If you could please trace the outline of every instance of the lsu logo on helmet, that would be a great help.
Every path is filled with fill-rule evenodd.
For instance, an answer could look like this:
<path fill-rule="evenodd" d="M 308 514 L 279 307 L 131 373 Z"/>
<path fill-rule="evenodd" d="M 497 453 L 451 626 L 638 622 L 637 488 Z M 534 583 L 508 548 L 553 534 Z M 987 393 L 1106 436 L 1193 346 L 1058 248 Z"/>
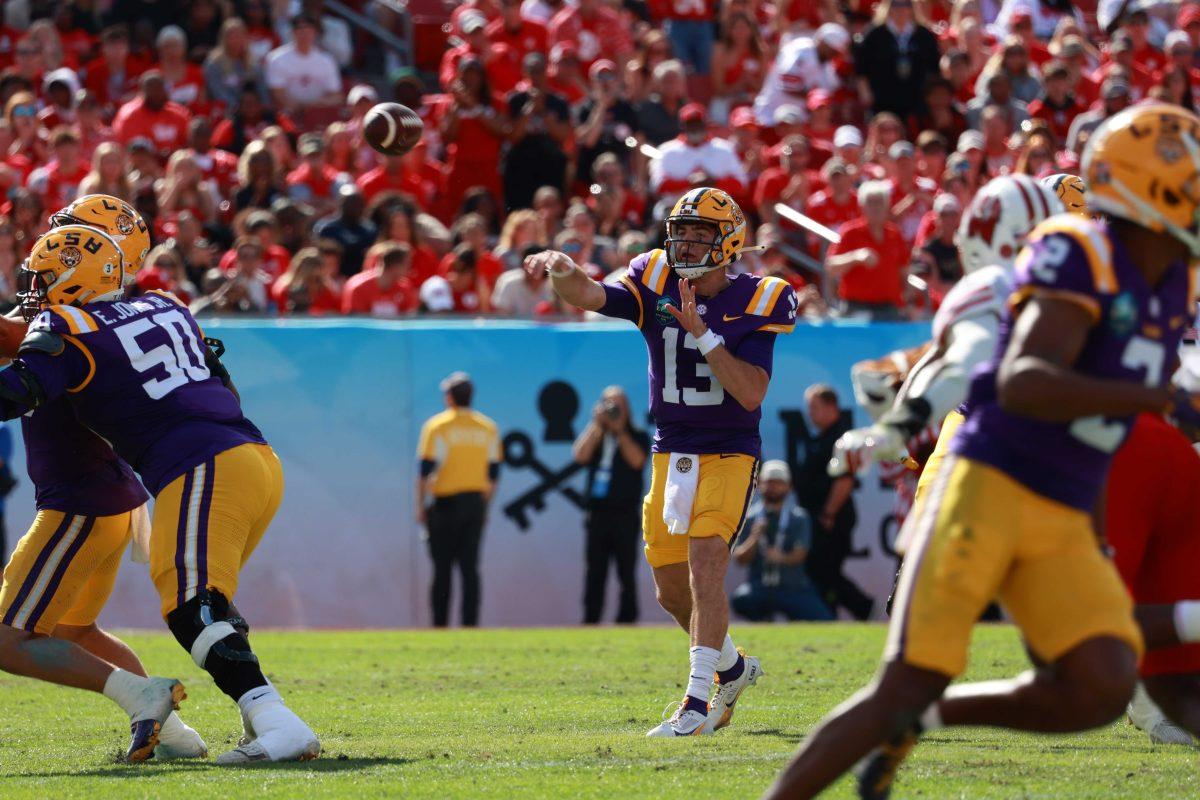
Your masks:
<path fill-rule="evenodd" d="M 17 277 L 18 296 L 24 318 L 31 322 L 46 305 L 70 305 L 81 306 L 92 302 L 118 300 L 124 296 L 125 274 L 123 254 L 118 244 L 106 233 L 94 227 L 81 225 L 67 225 L 50 231 L 36 241 L 29 256 L 19 269 Z"/>
<path fill-rule="evenodd" d="M 1087 218 L 1091 217 L 1086 200 L 1087 186 L 1083 179 L 1078 176 L 1066 173 L 1060 173 L 1045 177 L 1040 180 L 1041 185 L 1055 193 L 1067 212 Z"/>
<path fill-rule="evenodd" d="M 1200 256 L 1200 117 L 1180 106 L 1155 103 L 1131 107 L 1107 119 L 1090 137 L 1084 152 L 1081 167 L 1090 190 L 1088 203 L 1092 210 L 1129 221 L 1155 232 L 1171 235 L 1183 242 L 1194 256 Z"/>
<path fill-rule="evenodd" d="M 119 246 L 123 254 L 126 273 L 130 282 L 143 263 L 151 245 L 148 226 L 142 217 L 130 204 L 110 195 L 94 194 L 81 197 L 50 217 L 50 225 L 54 228 L 70 225 L 85 225 L 97 228 L 108 234 Z"/>

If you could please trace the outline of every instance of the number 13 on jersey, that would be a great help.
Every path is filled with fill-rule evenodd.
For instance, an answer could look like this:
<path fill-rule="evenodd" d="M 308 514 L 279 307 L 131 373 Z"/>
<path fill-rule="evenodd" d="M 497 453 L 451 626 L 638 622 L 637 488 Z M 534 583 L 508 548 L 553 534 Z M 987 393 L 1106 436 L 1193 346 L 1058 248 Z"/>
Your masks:
<path fill-rule="evenodd" d="M 689 406 L 712 406 L 719 405 L 724 401 L 725 391 L 712 372 L 711 367 L 701 358 L 695 365 L 694 370 L 695 380 L 707 380 L 709 388 L 699 389 L 685 386 L 681 389 L 679 383 L 681 366 L 680 359 L 681 352 L 679 344 L 680 335 L 683 334 L 683 347 L 698 351 L 698 344 L 693 336 L 674 327 L 667 327 L 662 330 L 664 343 L 664 374 L 662 395 L 664 402 Z"/>

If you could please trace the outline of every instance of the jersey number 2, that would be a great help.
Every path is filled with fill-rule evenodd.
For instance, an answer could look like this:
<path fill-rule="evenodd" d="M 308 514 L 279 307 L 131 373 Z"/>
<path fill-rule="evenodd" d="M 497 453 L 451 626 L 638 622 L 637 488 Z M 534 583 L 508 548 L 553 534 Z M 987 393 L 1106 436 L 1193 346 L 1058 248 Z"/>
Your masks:
<path fill-rule="evenodd" d="M 170 310 L 148 317 L 143 317 L 114 329 L 134 369 L 141 374 L 161 366 L 166 372 L 166 378 L 153 378 L 141 384 L 151 399 L 158 400 L 189 381 L 203 381 L 211 375 L 205 363 L 204 354 L 189 324 L 179 310 Z M 172 345 L 161 344 L 149 350 L 143 350 L 136 338 L 156 328 L 166 331 Z"/>
<path fill-rule="evenodd" d="M 663 330 L 664 346 L 664 375 L 663 398 L 664 402 L 692 406 L 707 406 L 720 405 L 724 400 L 725 394 L 724 389 L 713 374 L 708 364 L 702 361 L 696 365 L 695 372 L 697 378 L 708 378 L 710 385 L 709 389 L 703 390 L 685 387 L 681 390 L 678 384 L 678 364 L 680 329 L 666 326 Z M 683 341 L 683 347 L 699 350 L 695 339 L 690 333 L 685 333 Z"/>

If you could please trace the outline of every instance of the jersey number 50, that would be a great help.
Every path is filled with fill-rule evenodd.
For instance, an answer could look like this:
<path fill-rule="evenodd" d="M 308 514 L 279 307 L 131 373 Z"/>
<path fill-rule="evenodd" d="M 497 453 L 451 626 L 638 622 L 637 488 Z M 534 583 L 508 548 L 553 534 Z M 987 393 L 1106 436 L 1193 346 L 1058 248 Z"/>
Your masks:
<path fill-rule="evenodd" d="M 170 310 L 147 317 L 143 317 L 114 329 L 134 369 L 142 374 L 159 367 L 166 371 L 166 377 L 147 380 L 142 385 L 151 399 L 158 400 L 189 381 L 202 381 L 210 377 L 210 371 L 206 365 L 204 354 L 188 322 L 179 310 Z M 144 351 L 137 338 L 155 329 L 165 332 L 170 341 L 170 347 L 165 343 Z"/>

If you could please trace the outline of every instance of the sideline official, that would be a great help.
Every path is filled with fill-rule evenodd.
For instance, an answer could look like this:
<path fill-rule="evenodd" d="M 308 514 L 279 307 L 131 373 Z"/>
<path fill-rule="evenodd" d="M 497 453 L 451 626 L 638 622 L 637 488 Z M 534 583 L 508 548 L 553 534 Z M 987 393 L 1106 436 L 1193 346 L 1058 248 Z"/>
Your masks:
<path fill-rule="evenodd" d="M 448 626 L 452 571 L 458 565 L 462 583 L 461 619 L 464 628 L 478 625 L 480 599 L 479 552 L 488 503 L 493 493 L 500 463 L 499 440 L 495 422 L 471 408 L 474 386 L 465 372 L 454 372 L 440 383 L 448 408 L 426 421 L 422 428 L 418 448 L 420 469 L 416 492 L 417 522 L 426 527 L 434 572 L 431 588 L 431 602 L 434 627 Z"/>

